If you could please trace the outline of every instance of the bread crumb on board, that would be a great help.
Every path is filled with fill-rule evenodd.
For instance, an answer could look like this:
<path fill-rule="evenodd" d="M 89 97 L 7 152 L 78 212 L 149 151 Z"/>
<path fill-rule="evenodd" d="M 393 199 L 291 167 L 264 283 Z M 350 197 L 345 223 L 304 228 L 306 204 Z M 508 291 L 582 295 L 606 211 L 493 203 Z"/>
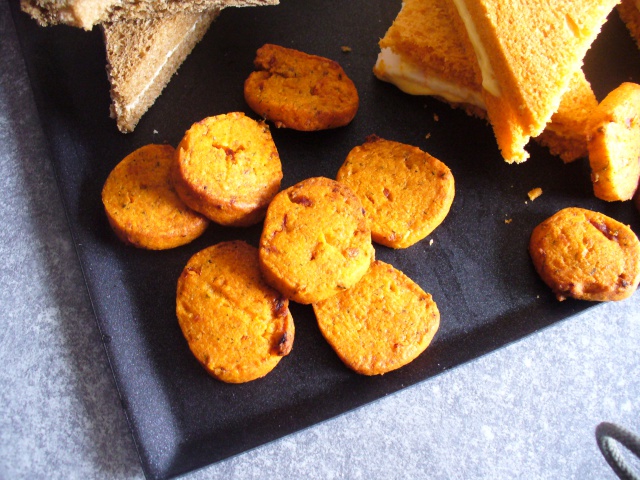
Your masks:
<path fill-rule="evenodd" d="M 537 187 L 532 189 L 528 192 L 528 196 L 531 201 L 535 200 L 537 198 L 542 195 L 543 192 L 541 188 L 539 187 Z"/>

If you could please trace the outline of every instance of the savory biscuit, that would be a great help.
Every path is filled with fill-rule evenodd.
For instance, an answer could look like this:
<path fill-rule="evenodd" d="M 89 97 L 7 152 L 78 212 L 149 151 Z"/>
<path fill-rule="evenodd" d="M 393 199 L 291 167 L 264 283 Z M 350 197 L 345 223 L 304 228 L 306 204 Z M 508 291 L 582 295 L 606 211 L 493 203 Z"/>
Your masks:
<path fill-rule="evenodd" d="M 126 243 L 141 248 L 157 250 L 173 248 L 191 242 L 205 231 L 209 223 L 207 219 L 190 209 L 179 197 L 170 182 L 170 173 L 174 159 L 174 150 L 173 146 L 152 144 L 141 147 L 124 158 L 110 173 L 103 187 L 102 200 L 109 223 L 118 237 Z"/>
<path fill-rule="evenodd" d="M 226 383 L 242 383 L 262 377 L 274 369 L 281 359 L 291 351 L 295 332 L 293 320 L 288 308 L 288 300 L 264 283 L 258 265 L 258 253 L 256 248 L 242 241 L 231 241 L 220 243 L 200 251 L 191 258 L 180 275 L 177 286 L 176 312 L 180 327 L 193 354 L 211 375 Z"/>
<path fill-rule="evenodd" d="M 392 248 L 405 248 L 411 246 L 431 233 L 444 219 L 448 213 L 455 195 L 454 178 L 449 168 L 442 162 L 416 147 L 392 141 L 382 139 L 374 135 L 369 137 L 365 143 L 352 149 L 337 174 L 336 180 L 347 185 L 361 198 L 369 222 L 373 241 Z"/>
<path fill-rule="evenodd" d="M 610 92 L 590 115 L 587 128 L 588 147 L 594 193 L 598 198 L 608 201 L 630 200 L 636 191 L 640 177 L 640 85 L 627 82 Z"/>
<path fill-rule="evenodd" d="M 247 226 L 260 222 L 270 201 L 279 190 L 283 174 L 279 155 L 267 125 L 254 120 L 240 112 L 234 112 L 206 118 L 196 123 L 186 132 L 177 149 L 177 163 L 172 177 L 177 191 L 186 204 L 215 222 L 227 226 Z"/>
<path fill-rule="evenodd" d="M 333 60 L 270 44 L 266 44 L 257 51 L 254 63 L 257 70 L 249 75 L 244 85 L 245 100 L 252 110 L 273 122 L 278 127 L 284 127 L 304 131 L 313 131 L 334 128 L 346 125 L 354 118 L 359 106 L 359 97 L 355 86 L 339 64 Z"/>
<path fill-rule="evenodd" d="M 305 304 L 320 301 L 352 286 L 365 274 L 375 254 L 362 205 L 356 195 L 345 185 L 324 177 L 311 177 L 279 193 L 272 201 L 267 211 L 259 248 L 261 270 L 267 282 L 292 300 Z"/>
<path fill-rule="evenodd" d="M 440 315 L 436 304 L 430 294 L 426 293 L 413 281 L 393 266 L 380 261 L 374 261 L 366 275 L 352 288 L 321 302 L 314 303 L 313 308 L 322 334 L 343 362 L 356 372 L 367 375 L 383 374 L 401 367 L 412 361 L 427 348 L 439 327 Z"/>
<path fill-rule="evenodd" d="M 598 301 L 621 300 L 632 295 L 637 288 L 640 281 L 640 243 L 634 232 L 627 226 L 603 214 L 580 208 L 572 207 L 561 210 L 534 228 L 530 239 L 529 250 L 535 268 L 542 279 L 553 291 L 560 301 L 570 296 L 577 299 Z"/>

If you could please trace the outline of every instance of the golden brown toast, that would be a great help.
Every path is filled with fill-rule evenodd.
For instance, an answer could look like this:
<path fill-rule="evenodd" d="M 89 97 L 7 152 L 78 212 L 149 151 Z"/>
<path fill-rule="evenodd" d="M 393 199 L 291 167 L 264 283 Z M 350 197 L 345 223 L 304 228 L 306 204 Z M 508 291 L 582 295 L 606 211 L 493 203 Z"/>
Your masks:
<path fill-rule="evenodd" d="M 584 0 L 568 2 L 564 0 L 522 0 L 506 4 L 501 0 L 452 0 L 459 15 L 456 19 L 461 38 L 466 38 L 476 54 L 482 75 L 483 93 L 488 115 L 504 159 L 508 162 L 522 162 L 529 157 L 524 149 L 530 138 L 540 134 L 556 111 L 574 73 L 581 68 L 584 57 L 608 16 L 620 0 Z"/>
<path fill-rule="evenodd" d="M 459 38 L 454 17 L 457 13 L 450 0 L 405 0 L 402 9 L 380 42 L 381 52 L 373 71 L 379 79 L 393 83 L 407 93 L 417 95 L 432 95 L 444 100 L 455 106 L 461 106 L 470 114 L 485 118 L 486 110 L 482 90 L 482 81 L 475 54 L 468 44 Z M 597 101 L 589 83 L 581 70 L 576 70 L 569 85 L 569 91 L 564 95 L 559 107 L 545 130 L 536 140 L 567 162 L 587 156 L 587 147 L 584 129 L 589 112 L 597 106 Z"/>

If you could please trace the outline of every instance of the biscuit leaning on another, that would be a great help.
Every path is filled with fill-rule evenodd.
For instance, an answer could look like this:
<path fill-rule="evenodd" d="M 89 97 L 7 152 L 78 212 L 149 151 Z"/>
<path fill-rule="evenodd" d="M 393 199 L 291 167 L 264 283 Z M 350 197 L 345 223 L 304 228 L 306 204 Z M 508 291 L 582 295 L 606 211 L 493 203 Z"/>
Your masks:
<path fill-rule="evenodd" d="M 326 300 L 312 304 L 322 334 L 346 366 L 360 374 L 369 375 L 380 375 L 399 368 L 413 361 L 427 348 L 439 327 L 440 315 L 436 304 L 430 294 L 426 293 L 413 281 L 393 266 L 380 261 L 374 261 L 366 275 L 353 287 Z"/>
<path fill-rule="evenodd" d="M 252 110 L 278 126 L 304 131 L 313 131 L 341 127 L 351 122 L 358 110 L 359 99 L 356 87 L 338 63 L 326 58 L 275 45 L 266 44 L 257 51 L 254 63 L 257 70 L 249 75 L 244 85 L 245 100 Z"/>
<path fill-rule="evenodd" d="M 266 281 L 290 299 L 303 304 L 318 302 L 349 288 L 358 282 L 367 271 L 375 254 L 363 207 L 357 196 L 345 185 L 325 177 L 311 177 L 277 194 L 268 208 L 260 240 L 259 253 L 261 271 Z"/>
<path fill-rule="evenodd" d="M 640 84 L 625 82 L 608 94 L 591 114 L 586 128 L 594 194 L 599 198 L 607 201 L 630 200 L 636 191 L 640 177 Z"/>
<path fill-rule="evenodd" d="M 535 267 L 542 280 L 549 286 L 561 301 L 569 297 L 584 300 L 601 301 L 622 300 L 632 295 L 636 290 L 640 281 L 640 243 L 634 232 L 627 226 L 603 214 L 580 208 L 572 207 L 561 210 L 535 227 L 530 238 L 529 251 Z"/>
<path fill-rule="evenodd" d="M 288 308 L 288 300 L 263 282 L 258 265 L 258 253 L 256 248 L 242 241 L 229 241 L 220 243 L 202 250 L 191 257 L 179 277 L 176 296 L 176 312 L 180 327 L 194 356 L 213 377 L 228 383 L 243 383 L 262 377 L 272 371 L 284 356 L 289 354 L 293 345 L 295 330 L 293 319 Z"/>
<path fill-rule="evenodd" d="M 141 147 L 124 158 L 109 174 L 102 191 L 102 200 L 109 223 L 118 237 L 126 243 L 141 248 L 159 250 L 177 247 L 190 242 L 202 234 L 206 229 L 209 223 L 208 219 L 193 211 L 180 199 L 170 182 L 170 173 L 174 160 L 175 149 L 169 145 L 156 145 L 152 144 Z"/>
<path fill-rule="evenodd" d="M 186 204 L 218 224 L 229 226 L 249 226 L 262 220 L 268 205 L 280 188 L 280 183 L 283 176 L 280 158 L 268 127 L 265 123 L 255 121 L 240 111 L 206 118 L 193 124 L 181 141 L 176 152 L 177 161 L 172 176 L 177 192 Z"/>
<path fill-rule="evenodd" d="M 449 168 L 442 162 L 416 147 L 383 139 L 372 134 L 365 143 L 352 149 L 337 174 L 336 180 L 350 187 L 361 199 L 369 222 L 373 241 L 392 248 L 406 248 L 425 238 L 442 222 L 449 212 L 455 193 L 454 178 Z"/>

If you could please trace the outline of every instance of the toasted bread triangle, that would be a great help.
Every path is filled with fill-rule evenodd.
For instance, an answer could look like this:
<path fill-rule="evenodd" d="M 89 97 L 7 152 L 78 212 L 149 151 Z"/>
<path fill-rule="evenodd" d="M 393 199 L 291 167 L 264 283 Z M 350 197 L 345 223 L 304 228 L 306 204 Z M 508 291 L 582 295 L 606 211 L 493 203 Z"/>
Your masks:
<path fill-rule="evenodd" d="M 530 138 L 540 135 L 557 109 L 574 73 L 581 68 L 584 57 L 608 16 L 620 0 L 546 0 L 520 0 L 509 2 L 498 0 L 452 0 L 458 12 L 458 30 L 475 51 L 482 72 L 484 97 L 488 115 L 504 159 L 508 162 L 522 162 L 529 157 L 524 149 Z"/>
<path fill-rule="evenodd" d="M 171 16 L 180 13 L 200 13 L 210 10 L 217 10 L 227 7 L 234 7 L 268 5 L 278 4 L 278 0 L 134 0 L 21 0 L 21 8 L 43 26 L 58 24 L 64 24 L 91 30 L 94 26 L 104 22 L 111 22 L 123 20 L 144 19 L 155 17 Z"/>
<path fill-rule="evenodd" d="M 181 13 L 166 17 L 110 22 L 102 24 L 106 49 L 107 63 L 107 71 L 111 85 L 111 117 L 116 119 L 118 129 L 124 133 L 133 131 L 142 116 L 154 102 L 188 55 L 204 35 L 221 10 L 211 10 L 201 13 Z"/>
<path fill-rule="evenodd" d="M 418 95 L 432 95 L 444 100 L 455 106 L 462 106 L 468 113 L 485 118 L 486 112 L 482 91 L 482 78 L 473 49 L 457 35 L 457 26 L 454 18 L 457 14 L 451 0 L 405 0 L 401 10 L 380 43 L 381 50 L 373 72 L 379 79 L 393 83 L 407 93 Z M 583 73 L 579 68 L 572 76 L 568 90 L 564 95 L 558 109 L 544 131 L 536 140 L 567 163 L 588 154 L 586 137 L 584 130 L 589 113 L 597 106 L 597 99 Z"/>

